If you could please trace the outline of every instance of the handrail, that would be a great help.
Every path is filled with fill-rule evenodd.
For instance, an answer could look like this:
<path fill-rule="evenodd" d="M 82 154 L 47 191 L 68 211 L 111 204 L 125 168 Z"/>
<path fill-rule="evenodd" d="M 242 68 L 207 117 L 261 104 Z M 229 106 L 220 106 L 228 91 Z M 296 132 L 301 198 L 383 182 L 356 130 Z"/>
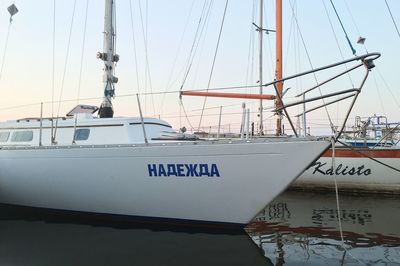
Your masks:
<path fill-rule="evenodd" d="M 285 109 L 295 106 L 340 95 L 344 95 L 338 99 L 334 99 L 329 102 L 307 110 L 304 108 L 302 113 L 295 116 L 298 117 L 302 115 L 305 117 L 305 114 L 349 98 L 353 98 L 339 132 L 335 130 L 335 139 L 338 139 L 342 134 L 351 111 L 353 109 L 355 102 L 365 83 L 371 69 L 375 67 L 374 62 L 373 61 L 382 55 L 379 53 L 369 53 L 367 54 L 355 57 L 339 62 L 303 72 L 266 83 L 262 85 L 264 87 L 273 86 L 275 90 L 276 95 L 258 95 L 238 93 L 204 92 L 200 90 L 180 91 L 180 98 L 183 95 L 221 97 L 256 99 L 274 99 L 282 104 L 275 107 L 274 112 L 278 115 L 282 115 L 282 110 L 288 121 L 295 136 L 298 137 L 296 130 L 287 110 Z M 337 67 L 354 61 L 361 61 L 361 62 L 335 75 L 330 77 L 322 82 L 317 84 L 295 96 L 298 97 L 302 97 L 302 100 L 286 104 L 283 104 L 282 98 L 285 98 L 278 92 L 277 85 L 293 79 L 323 71 L 328 69 Z M 319 96 L 313 97 L 306 99 L 306 94 L 352 71 L 357 69 L 363 65 L 365 68 L 365 74 L 361 81 L 360 86 L 348 89 L 344 89 L 336 92 L 322 94 Z M 220 90 L 238 88 L 242 87 L 228 87 L 226 88 L 219 88 Z M 242 120 L 242 132 L 244 126 Z M 208 89 L 211 90 L 218 90 L 216 89 Z"/>
<path fill-rule="evenodd" d="M 285 108 L 296 106 L 303 103 L 312 102 L 318 100 L 324 99 L 325 98 L 329 98 L 335 96 L 352 92 L 356 92 L 355 94 L 360 92 L 360 89 L 354 88 L 353 89 L 349 89 L 337 92 L 327 94 L 299 101 L 291 103 L 275 109 L 275 111 L 279 111 L 284 109 Z"/>
<path fill-rule="evenodd" d="M 351 62 L 360 60 L 364 62 L 362 63 L 370 68 L 374 68 L 373 61 L 374 60 L 380 57 L 382 55 L 379 53 L 369 53 L 364 55 L 363 55 L 349 59 L 336 63 L 314 69 L 297 74 L 286 77 L 279 80 L 275 80 L 271 82 L 263 84 L 264 87 L 272 85 L 289 80 L 317 72 L 338 66 Z"/>
<path fill-rule="evenodd" d="M 280 80 L 275 80 L 275 81 L 265 85 L 273 84 L 275 88 L 278 82 L 281 82 L 313 73 L 342 65 L 351 62 L 360 60 L 363 62 L 334 76 L 329 78 L 321 83 L 316 85 L 296 96 L 297 97 L 303 96 L 303 99 L 299 101 L 280 106 L 274 110 L 277 114 L 278 113 L 283 110 L 287 118 L 294 133 L 297 138 L 297 133 L 294 127 L 290 117 L 286 109 L 295 106 L 309 102 L 311 102 L 340 95 L 351 93 L 351 94 L 313 108 L 308 110 L 304 110 L 301 114 L 296 116 L 304 115 L 307 113 L 337 102 L 353 97 L 353 101 L 352 101 L 341 126 L 339 131 L 336 132 L 335 140 L 337 140 L 342 134 L 351 111 L 353 109 L 355 102 L 365 83 L 371 69 L 375 67 L 373 60 L 380 57 L 380 53 L 371 53 L 346 60 L 333 64 L 287 77 Z M 329 82 L 334 80 L 347 73 L 356 69 L 361 66 L 365 66 L 365 74 L 358 88 L 347 89 L 332 93 L 328 93 L 323 95 L 306 99 L 304 95 L 309 92 L 324 85 Z"/>
<path fill-rule="evenodd" d="M 295 115 L 295 117 L 299 117 L 305 114 L 316 110 L 329 105 L 336 103 L 349 98 L 355 96 L 355 93 L 349 95 L 347 95 L 335 100 L 321 105 L 307 110 L 299 114 Z"/>

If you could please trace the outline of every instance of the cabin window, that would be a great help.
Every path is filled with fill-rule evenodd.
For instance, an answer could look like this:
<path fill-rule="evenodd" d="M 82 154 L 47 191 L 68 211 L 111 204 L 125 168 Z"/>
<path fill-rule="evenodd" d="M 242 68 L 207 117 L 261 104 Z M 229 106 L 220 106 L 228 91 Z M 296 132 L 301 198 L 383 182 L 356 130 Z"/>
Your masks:
<path fill-rule="evenodd" d="M 91 129 L 77 129 L 75 132 L 74 140 L 78 141 L 81 140 L 87 140 L 89 136 L 90 130 Z"/>
<path fill-rule="evenodd" d="M 33 131 L 17 131 L 12 134 L 11 141 L 14 142 L 25 142 L 32 141 L 33 137 Z"/>
<path fill-rule="evenodd" d="M 7 142 L 9 138 L 10 132 L 0 132 L 0 142 Z"/>

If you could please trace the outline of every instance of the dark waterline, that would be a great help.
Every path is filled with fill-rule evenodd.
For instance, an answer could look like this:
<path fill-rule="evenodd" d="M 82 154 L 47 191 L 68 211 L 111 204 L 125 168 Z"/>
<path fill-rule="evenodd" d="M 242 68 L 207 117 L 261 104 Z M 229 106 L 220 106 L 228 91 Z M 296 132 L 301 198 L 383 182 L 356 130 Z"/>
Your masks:
<path fill-rule="evenodd" d="M 0 265 L 272 265 L 264 256 L 262 252 L 243 230 L 186 227 L 173 226 L 164 224 L 151 224 L 135 223 L 128 221 L 112 221 L 103 217 L 82 217 L 75 214 L 44 211 L 39 209 L 0 205 Z"/>

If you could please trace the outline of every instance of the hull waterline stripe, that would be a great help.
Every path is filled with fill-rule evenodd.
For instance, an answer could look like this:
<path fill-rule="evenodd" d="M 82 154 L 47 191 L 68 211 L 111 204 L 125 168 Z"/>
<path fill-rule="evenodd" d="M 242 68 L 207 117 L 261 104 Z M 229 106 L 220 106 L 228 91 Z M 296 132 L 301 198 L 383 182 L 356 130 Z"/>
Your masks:
<path fill-rule="evenodd" d="M 364 149 L 338 149 L 338 147 L 335 151 L 335 157 L 340 158 L 367 158 L 371 157 L 376 158 L 395 158 L 399 159 L 400 157 L 400 149 L 391 150 L 379 149 L 372 149 L 374 150 L 362 148 Z M 333 150 L 329 149 L 321 156 L 324 157 L 332 157 L 332 151 Z"/>

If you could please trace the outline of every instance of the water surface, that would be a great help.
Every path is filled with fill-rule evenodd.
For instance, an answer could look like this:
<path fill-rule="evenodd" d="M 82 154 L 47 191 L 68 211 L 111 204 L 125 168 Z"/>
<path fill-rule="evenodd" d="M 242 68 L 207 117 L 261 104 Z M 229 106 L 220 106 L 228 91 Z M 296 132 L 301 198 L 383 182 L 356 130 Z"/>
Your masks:
<path fill-rule="evenodd" d="M 340 231 L 337 212 L 337 206 L 335 194 L 294 192 L 285 192 L 259 214 L 256 218 L 246 229 L 253 240 L 276 265 L 314 264 L 319 265 L 376 265 L 400 265 L 400 201 L 399 196 L 386 197 L 377 195 L 371 196 L 353 196 L 339 195 L 339 205 L 342 229 L 343 243 Z"/>
<path fill-rule="evenodd" d="M 39 211 L 0 206 L 0 265 L 341 265 L 400 265 L 400 200 L 398 196 L 390 197 L 373 196 L 361 197 L 340 195 L 340 205 L 344 243 L 342 243 L 337 218 L 335 194 L 319 194 L 299 192 L 285 192 L 259 214 L 253 222 L 244 231 L 205 230 L 155 225 L 139 225 L 132 223 L 109 223 L 102 220 L 81 218 L 73 216 L 44 213 Z"/>

